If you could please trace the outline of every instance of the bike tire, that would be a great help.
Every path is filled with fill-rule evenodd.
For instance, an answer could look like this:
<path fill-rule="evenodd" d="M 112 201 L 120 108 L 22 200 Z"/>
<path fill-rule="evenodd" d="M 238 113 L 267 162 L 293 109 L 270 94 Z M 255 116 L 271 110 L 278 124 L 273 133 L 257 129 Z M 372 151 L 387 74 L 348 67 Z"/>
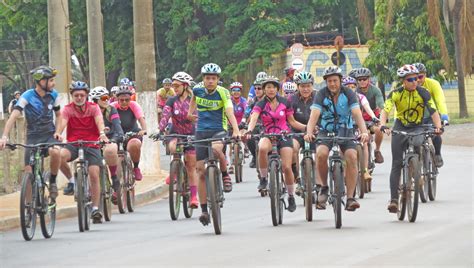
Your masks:
<path fill-rule="evenodd" d="M 280 217 L 280 192 L 279 169 L 278 164 L 276 160 L 271 160 L 270 165 L 269 179 L 270 189 L 270 195 L 271 213 L 271 217 L 273 226 L 278 226 Z"/>
<path fill-rule="evenodd" d="M 434 147 L 430 146 L 430 156 L 431 154 L 430 160 L 431 160 L 429 164 L 429 185 L 428 192 L 429 200 L 433 202 L 436 198 L 437 178 L 438 173 L 438 169 L 434 161 L 435 158 L 435 154 Z"/>
<path fill-rule="evenodd" d="M 181 201 L 181 194 L 179 190 L 181 184 L 180 177 L 181 169 L 183 168 L 179 160 L 173 160 L 170 165 L 170 174 L 169 172 L 170 180 L 169 186 L 168 188 L 169 192 L 169 196 L 168 196 L 170 216 L 172 220 L 177 220 L 179 216 Z"/>
<path fill-rule="evenodd" d="M 28 172 L 29 173 L 23 173 L 22 178 L 22 186 L 20 196 L 20 222 L 22 234 L 23 238 L 27 241 L 31 241 L 35 233 L 37 213 L 36 209 L 37 195 L 36 183 L 34 182 L 32 173 Z M 29 203 L 28 201 L 28 197 L 32 197 Z"/>
<path fill-rule="evenodd" d="M 333 209 L 335 217 L 335 226 L 337 229 L 341 228 L 342 224 L 342 199 L 344 191 L 344 180 L 343 176 L 342 163 L 339 162 L 335 162 L 333 166 L 333 171 L 332 169 L 333 174 L 334 186 L 334 194 Z"/>
<path fill-rule="evenodd" d="M 423 146 L 422 145 L 421 150 L 422 153 L 420 157 L 422 165 L 422 170 L 420 178 L 423 182 L 423 183 L 419 189 L 419 196 L 422 203 L 426 203 L 429 199 L 428 195 L 429 181 L 429 176 L 428 178 L 429 170 L 429 165 L 430 157 L 429 150 L 427 147 Z"/>
<path fill-rule="evenodd" d="M 128 212 L 134 212 L 135 204 L 135 179 L 132 171 L 133 169 L 133 164 L 129 156 L 127 160 L 128 172 L 128 181 L 126 185 L 129 187 L 127 187 L 126 200 L 127 208 Z"/>
<path fill-rule="evenodd" d="M 218 187 L 219 187 L 218 181 L 220 178 L 218 174 L 218 170 L 216 166 L 207 166 L 206 179 L 208 203 L 210 207 L 211 213 L 211 217 L 213 224 L 214 230 L 216 235 L 220 235 L 222 232 L 221 211 L 219 201 L 219 191 Z"/>
<path fill-rule="evenodd" d="M 83 232 L 87 229 L 86 227 L 87 217 L 85 207 L 86 200 L 84 189 L 85 175 L 84 171 L 82 167 L 78 167 L 76 171 L 76 184 L 77 192 L 76 197 L 78 220 L 79 232 Z"/>
<path fill-rule="evenodd" d="M 106 166 L 102 166 L 101 169 L 101 180 L 103 180 L 103 183 L 101 183 L 101 186 L 104 185 L 104 190 L 101 190 L 102 196 L 102 202 L 104 217 L 105 221 L 111 221 L 112 215 L 112 187 L 108 171 L 108 167 Z"/>
<path fill-rule="evenodd" d="M 234 146 L 233 147 L 234 160 L 233 163 L 234 167 L 235 181 L 236 183 L 240 183 L 241 181 L 239 170 L 241 168 L 240 164 L 241 160 L 240 150 L 240 146 L 236 145 Z"/>
<path fill-rule="evenodd" d="M 311 222 L 313 218 L 313 180 L 314 178 L 313 173 L 314 175 L 313 168 L 313 160 L 310 158 L 305 158 L 303 161 L 302 174 L 305 187 L 304 197 L 306 220 L 309 222 Z"/>
<path fill-rule="evenodd" d="M 120 214 L 122 214 L 126 213 L 126 187 L 125 183 L 127 179 L 128 175 L 128 171 L 129 173 L 126 163 L 127 162 L 123 159 L 121 162 L 121 166 L 120 171 L 118 175 L 120 183 L 119 191 L 117 193 L 117 206 Z"/>
<path fill-rule="evenodd" d="M 45 238 L 51 238 L 54 232 L 56 219 L 56 202 L 52 202 L 54 201 L 49 199 L 49 190 L 48 186 L 44 185 L 43 190 L 39 191 L 39 194 L 43 196 L 38 200 L 42 200 L 40 216 L 40 221 L 41 229 L 42 233 Z M 45 171 L 42 176 L 44 182 L 49 182 L 51 175 L 49 171 Z"/>
<path fill-rule="evenodd" d="M 367 191 L 367 181 L 363 178 L 364 166 L 364 152 L 361 144 L 357 144 L 356 148 L 357 154 L 357 160 L 358 172 L 356 188 L 356 192 L 354 196 L 358 196 L 361 199 L 363 199 L 365 194 Z"/>
<path fill-rule="evenodd" d="M 408 220 L 411 222 L 415 222 L 416 220 L 418 209 L 419 192 L 420 186 L 419 182 L 421 175 L 419 162 L 417 157 L 411 157 L 408 162 L 409 172 L 409 177 L 408 184 L 407 190 L 408 188 L 407 195 L 407 208 Z"/>
<path fill-rule="evenodd" d="M 183 213 L 186 219 L 187 218 L 191 218 L 193 213 L 193 209 L 190 202 L 191 200 L 191 196 L 188 178 L 187 174 L 186 169 L 183 168 L 183 170 L 180 174 L 183 178 L 180 180 L 184 183 L 182 183 L 182 189 L 183 194 L 182 198 L 183 206 Z"/>
<path fill-rule="evenodd" d="M 406 203 L 406 186 L 406 182 L 408 179 L 408 167 L 404 166 L 403 166 L 402 170 L 402 174 L 400 177 L 398 191 L 398 204 L 397 217 L 399 221 L 403 221 L 405 217 L 406 213 L 407 204 Z"/>

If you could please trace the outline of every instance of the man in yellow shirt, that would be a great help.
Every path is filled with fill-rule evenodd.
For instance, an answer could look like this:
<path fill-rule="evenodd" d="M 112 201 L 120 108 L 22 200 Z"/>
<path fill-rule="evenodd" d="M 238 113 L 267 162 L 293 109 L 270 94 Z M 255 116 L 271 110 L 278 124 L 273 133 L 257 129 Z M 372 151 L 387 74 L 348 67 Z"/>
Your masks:
<path fill-rule="evenodd" d="M 418 79 L 418 85 L 423 87 L 428 90 L 435 104 L 436 108 L 440 115 L 441 121 L 446 125 L 449 119 L 444 93 L 442 89 L 440 83 L 436 80 L 426 77 L 427 70 L 424 64 L 420 63 L 414 63 L 413 65 L 419 70 Z M 442 140 L 441 136 L 436 136 L 432 138 L 433 144 L 435 148 L 435 162 L 438 168 L 443 165 L 443 160 L 441 154 L 441 150 Z M 424 123 L 428 124 L 432 122 L 431 118 L 425 115 Z"/>
<path fill-rule="evenodd" d="M 172 80 L 169 78 L 165 78 L 162 83 L 164 88 L 160 88 L 157 92 L 157 104 L 158 122 L 162 121 L 161 120 L 161 116 L 163 111 L 163 107 L 165 106 L 166 102 L 169 97 L 175 96 L 175 92 L 174 91 L 171 87 Z"/>

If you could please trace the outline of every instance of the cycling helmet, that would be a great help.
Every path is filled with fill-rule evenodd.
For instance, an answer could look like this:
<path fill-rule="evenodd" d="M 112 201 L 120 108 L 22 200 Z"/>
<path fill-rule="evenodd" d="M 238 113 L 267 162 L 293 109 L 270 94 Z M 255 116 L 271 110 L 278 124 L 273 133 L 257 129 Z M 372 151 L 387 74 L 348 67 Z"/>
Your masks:
<path fill-rule="evenodd" d="M 357 71 L 361 68 L 354 68 L 356 69 L 352 69 L 349 73 L 348 76 L 354 78 L 356 78 L 356 75 Z"/>
<path fill-rule="evenodd" d="M 427 70 L 424 64 L 422 63 L 413 63 L 412 65 L 416 67 L 420 73 L 427 73 Z"/>
<path fill-rule="evenodd" d="M 99 86 L 94 88 L 90 91 L 89 96 L 92 100 L 98 99 L 102 96 L 107 95 L 108 97 L 109 93 L 108 91 L 105 87 Z"/>
<path fill-rule="evenodd" d="M 257 79 L 253 82 L 254 87 L 256 85 L 260 85 L 261 86 L 263 81 L 265 80 L 261 80 Z"/>
<path fill-rule="evenodd" d="M 355 73 L 355 75 L 354 73 L 356 79 L 360 77 L 370 77 L 372 75 L 371 71 L 367 68 L 358 68 Z"/>
<path fill-rule="evenodd" d="M 13 95 L 14 96 L 18 94 L 22 94 L 21 93 L 20 91 L 15 91 Z"/>
<path fill-rule="evenodd" d="M 233 82 L 230 86 L 229 88 L 232 90 L 233 88 L 237 88 L 242 89 L 243 87 L 243 85 L 239 82 Z"/>
<path fill-rule="evenodd" d="M 116 94 L 117 97 L 124 94 L 133 95 L 132 89 L 127 85 L 121 85 L 119 88 L 119 89 Z"/>
<path fill-rule="evenodd" d="M 287 75 L 291 72 L 297 70 L 291 67 L 288 67 L 284 69 L 285 75 Z"/>
<path fill-rule="evenodd" d="M 89 88 L 87 84 L 87 83 L 80 81 L 75 81 L 77 82 L 73 82 L 70 86 L 70 91 L 71 95 L 74 91 L 81 90 L 85 90 L 88 94 L 89 92 Z"/>
<path fill-rule="evenodd" d="M 217 64 L 213 63 L 208 63 L 203 66 L 202 66 L 201 70 L 201 74 L 203 75 L 210 74 L 220 75 L 221 73 L 221 69 Z"/>
<path fill-rule="evenodd" d="M 310 83 L 313 84 L 314 82 L 314 78 L 312 74 L 308 72 L 303 71 L 303 72 L 298 73 L 295 77 L 294 81 L 297 85 L 302 84 Z"/>
<path fill-rule="evenodd" d="M 119 87 L 117 86 L 113 86 L 110 91 L 112 94 L 116 94 L 116 93 L 119 89 Z"/>
<path fill-rule="evenodd" d="M 189 85 L 193 81 L 193 77 L 192 77 L 188 74 L 185 72 L 178 72 L 173 75 L 172 80 L 176 80 Z M 166 79 L 162 81 L 164 83 Z M 170 82 L 168 83 L 171 83 L 171 79 Z"/>
<path fill-rule="evenodd" d="M 43 79 L 48 79 L 56 76 L 58 72 L 57 69 L 54 68 L 49 66 L 43 65 L 40 66 L 30 71 L 30 73 L 35 81 L 39 81 Z"/>
<path fill-rule="evenodd" d="M 333 75 L 337 75 L 341 77 L 342 79 L 342 70 L 337 66 L 330 66 L 326 68 L 323 73 L 323 79 L 326 80 L 326 78 Z"/>
<path fill-rule="evenodd" d="M 343 86 L 346 86 L 350 84 L 354 84 L 357 85 L 357 80 L 354 78 L 350 76 L 347 76 L 343 78 L 342 83 Z"/>
<path fill-rule="evenodd" d="M 407 75 L 414 74 L 418 74 L 419 72 L 419 70 L 413 65 L 407 64 L 405 65 L 404 65 L 397 70 L 397 75 L 399 78 L 403 78 L 407 76 Z"/>
<path fill-rule="evenodd" d="M 192 81 L 189 82 L 189 86 L 192 88 L 193 88 L 198 84 L 196 82 L 192 80 Z"/>
<path fill-rule="evenodd" d="M 261 81 L 265 79 L 268 75 L 266 72 L 259 72 L 256 76 L 256 80 L 260 80 Z"/>
<path fill-rule="evenodd" d="M 275 87 L 279 88 L 280 84 L 279 83 L 279 79 L 273 76 L 267 76 L 267 78 L 266 79 L 262 81 L 262 87 L 265 88 L 266 84 L 271 83 L 275 85 Z"/>
<path fill-rule="evenodd" d="M 292 82 L 284 82 L 282 88 L 283 86 L 283 90 L 285 94 L 293 94 L 295 93 L 297 88 L 296 89 L 296 84 Z"/>
<path fill-rule="evenodd" d="M 172 82 L 173 81 L 169 78 L 165 78 L 162 82 L 162 84 L 171 84 Z M 173 79 L 174 81 L 174 78 Z"/>
<path fill-rule="evenodd" d="M 120 85 L 129 85 L 130 83 L 130 79 L 125 77 L 126 78 L 122 78 L 120 81 Z"/>

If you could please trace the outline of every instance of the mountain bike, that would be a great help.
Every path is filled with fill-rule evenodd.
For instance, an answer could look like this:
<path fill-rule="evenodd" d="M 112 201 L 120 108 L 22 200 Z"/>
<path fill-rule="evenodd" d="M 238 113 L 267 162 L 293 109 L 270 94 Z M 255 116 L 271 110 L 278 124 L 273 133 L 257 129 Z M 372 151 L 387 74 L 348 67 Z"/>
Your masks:
<path fill-rule="evenodd" d="M 304 201 L 306 218 L 307 221 L 312 221 L 313 215 L 313 204 L 317 203 L 317 198 L 315 186 L 315 169 L 313 155 L 313 150 L 310 149 L 311 143 L 304 141 L 304 147 L 300 149 L 303 156 L 300 165 L 300 190 L 301 188 L 300 194 Z M 300 133 L 298 134 L 294 134 L 294 137 L 299 136 L 304 136 L 304 133 Z"/>
<path fill-rule="evenodd" d="M 124 136 L 123 142 L 118 144 L 118 154 L 120 161 L 121 167 L 117 175 L 119 179 L 120 183 L 120 190 L 117 194 L 117 203 L 118 209 L 121 214 L 125 213 L 127 209 L 129 212 L 133 212 L 135 205 L 135 176 L 133 170 L 134 166 L 129 153 L 126 149 L 126 145 L 129 140 L 137 136 L 138 132 L 127 132 Z"/>

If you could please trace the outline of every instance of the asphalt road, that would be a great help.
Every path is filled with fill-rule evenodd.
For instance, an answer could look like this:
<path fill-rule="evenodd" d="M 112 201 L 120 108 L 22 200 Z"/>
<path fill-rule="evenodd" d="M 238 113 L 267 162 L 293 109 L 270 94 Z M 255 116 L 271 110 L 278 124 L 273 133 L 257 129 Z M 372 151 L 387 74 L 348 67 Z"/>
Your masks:
<path fill-rule="evenodd" d="M 285 266 L 289 267 L 354 266 L 367 267 L 396 266 L 416 266 L 473 267 L 473 255 L 473 147 L 443 146 L 445 163 L 438 180 L 438 194 L 435 202 L 420 205 L 416 223 L 398 221 L 395 214 L 388 214 L 386 207 L 389 196 L 388 181 L 390 162 L 388 147 L 384 145 L 386 162 L 376 167 L 372 193 L 360 200 L 361 208 L 355 212 L 343 212 L 343 227 L 338 230 L 334 228 L 333 214 L 331 210 L 315 212 L 313 222 L 306 222 L 301 198 L 297 198 L 298 209 L 293 213 L 285 212 L 282 226 L 273 227 L 271 223 L 269 198 L 257 196 L 255 171 L 246 167 L 244 171 L 244 183 L 234 186 L 234 191 L 227 195 L 223 211 L 223 234 L 219 236 L 214 234 L 212 226 L 203 227 L 196 219 L 200 213 L 196 211 L 190 220 L 181 215 L 178 221 L 170 221 L 167 198 L 139 208 L 133 214 L 113 215 L 112 222 L 93 226 L 89 232 L 79 234 L 76 219 L 58 221 L 53 239 L 44 240 L 38 227 L 34 240 L 30 242 L 23 241 L 19 229 L 0 234 L 0 267 L 73 266 L 161 266 L 165 267 L 190 266 L 216 267 L 229 266 Z"/>

